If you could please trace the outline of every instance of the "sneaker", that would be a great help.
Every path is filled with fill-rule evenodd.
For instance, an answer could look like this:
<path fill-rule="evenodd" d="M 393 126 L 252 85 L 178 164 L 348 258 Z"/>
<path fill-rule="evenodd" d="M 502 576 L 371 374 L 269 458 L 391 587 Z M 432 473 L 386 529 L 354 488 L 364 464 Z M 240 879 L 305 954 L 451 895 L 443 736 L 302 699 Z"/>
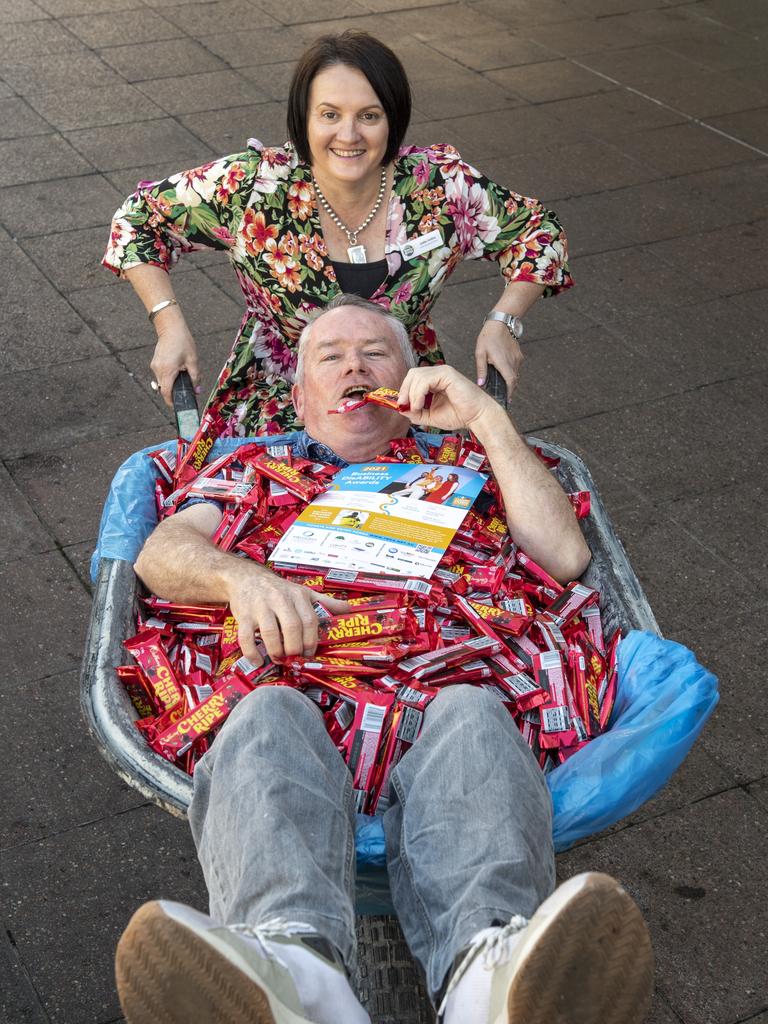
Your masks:
<path fill-rule="evenodd" d="M 275 920 L 254 929 L 244 925 L 221 926 L 204 914 L 182 904 L 166 901 L 156 901 L 145 904 L 134 914 L 120 940 L 116 951 L 116 977 L 121 1006 L 129 1024 L 250 1024 L 312 1024 L 300 999 L 298 988 L 282 956 L 291 947 L 301 947 L 320 971 L 334 970 L 346 984 L 346 971 L 337 950 L 308 926 Z"/>
<path fill-rule="evenodd" d="M 503 928 L 489 928 L 477 934 L 451 978 L 439 1011 L 443 1024 L 466 1024 L 467 1012 L 451 1013 L 453 1009 L 474 1000 L 474 992 L 459 992 L 463 978 L 466 986 L 473 986 L 489 1008 L 480 1019 L 491 1024 L 642 1024 L 647 1014 L 653 988 L 653 955 L 648 931 L 638 907 L 617 881 L 601 873 L 584 873 L 565 882 L 538 909 L 529 922 L 519 917 Z M 491 972 L 490 993 L 478 974 L 478 958 L 484 969 Z"/>

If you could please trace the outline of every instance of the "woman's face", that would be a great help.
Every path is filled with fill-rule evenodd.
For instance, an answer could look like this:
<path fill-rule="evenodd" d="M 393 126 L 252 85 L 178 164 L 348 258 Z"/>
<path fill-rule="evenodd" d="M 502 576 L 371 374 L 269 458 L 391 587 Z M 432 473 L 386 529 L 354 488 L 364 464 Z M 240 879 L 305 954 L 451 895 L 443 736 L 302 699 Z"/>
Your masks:
<path fill-rule="evenodd" d="M 340 64 L 325 69 L 316 75 L 310 86 L 307 121 L 307 134 L 313 170 L 322 183 L 335 179 L 338 183 L 354 184 L 374 176 L 378 178 L 382 161 L 387 148 L 389 129 L 387 118 L 377 95 L 364 75 L 355 68 Z"/>

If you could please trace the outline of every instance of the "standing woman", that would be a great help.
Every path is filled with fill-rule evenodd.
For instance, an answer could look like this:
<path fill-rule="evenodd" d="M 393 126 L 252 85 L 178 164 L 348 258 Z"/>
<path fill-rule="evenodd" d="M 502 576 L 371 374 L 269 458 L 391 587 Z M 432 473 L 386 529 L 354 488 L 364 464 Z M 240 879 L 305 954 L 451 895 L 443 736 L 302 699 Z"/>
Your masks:
<path fill-rule="evenodd" d="M 405 324 L 420 365 L 443 362 L 429 312 L 454 268 L 462 259 L 495 259 L 506 282 L 494 309 L 487 311 L 475 344 L 478 381 L 483 381 L 490 362 L 513 388 L 522 356 L 518 342 L 521 317 L 542 294 L 554 294 L 570 286 L 565 236 L 554 214 L 536 202 L 500 187 L 464 162 L 452 146 L 403 147 L 411 110 L 410 86 L 400 61 L 387 46 L 366 33 L 347 32 L 318 38 L 296 65 L 288 103 L 289 143 L 272 149 L 252 138 L 246 150 L 154 183 L 145 181 L 115 214 L 104 264 L 131 281 L 159 337 L 151 365 L 165 400 L 170 404 L 173 379 L 185 368 L 198 383 L 196 344 L 174 295 L 167 271 L 182 253 L 203 248 L 226 249 L 245 297 L 246 311 L 230 354 L 207 402 L 222 436 L 291 430 L 295 422 L 290 396 L 298 338 L 307 315 L 342 291 L 354 292 L 386 307 Z"/>

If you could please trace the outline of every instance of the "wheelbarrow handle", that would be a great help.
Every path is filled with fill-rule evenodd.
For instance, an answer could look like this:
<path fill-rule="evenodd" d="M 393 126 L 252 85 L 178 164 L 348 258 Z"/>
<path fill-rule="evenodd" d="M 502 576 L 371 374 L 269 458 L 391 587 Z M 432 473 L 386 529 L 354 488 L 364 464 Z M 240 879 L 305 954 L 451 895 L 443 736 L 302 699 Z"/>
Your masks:
<path fill-rule="evenodd" d="M 189 374 L 185 371 L 180 371 L 174 381 L 172 388 L 173 403 L 179 437 L 190 441 L 198 429 L 200 420 L 195 391 Z"/>
<path fill-rule="evenodd" d="M 506 382 L 502 376 L 493 365 L 488 365 L 487 369 L 486 382 L 484 386 L 484 390 L 505 409 L 507 408 L 508 396 L 508 392 Z"/>

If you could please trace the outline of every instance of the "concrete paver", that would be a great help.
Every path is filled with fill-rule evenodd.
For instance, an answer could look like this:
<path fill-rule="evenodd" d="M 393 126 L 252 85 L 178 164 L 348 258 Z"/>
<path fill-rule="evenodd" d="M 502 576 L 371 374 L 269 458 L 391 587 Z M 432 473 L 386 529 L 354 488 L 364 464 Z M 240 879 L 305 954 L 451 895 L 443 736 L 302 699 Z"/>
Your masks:
<path fill-rule="evenodd" d="M 133 910 L 145 899 L 166 895 L 205 909 L 205 892 L 186 825 L 149 806 L 102 762 L 78 715 L 77 676 L 89 609 L 88 563 L 109 478 L 128 452 L 172 437 L 169 414 L 149 385 L 153 332 L 131 291 L 98 266 L 111 213 L 137 184 L 242 148 L 250 135 L 272 144 L 284 141 L 284 102 L 296 58 L 315 36 L 352 27 L 371 31 L 397 49 L 415 87 L 410 143 L 450 142 L 490 177 L 553 204 L 568 229 L 577 288 L 536 308 L 527 319 L 522 383 L 512 406 L 517 425 L 574 448 L 586 461 L 665 633 L 691 647 L 721 679 L 721 703 L 687 761 L 657 796 L 617 825 L 559 858 L 562 877 L 590 867 L 607 870 L 627 884 L 649 920 L 657 956 L 657 989 L 648 1024 L 766 1024 L 764 873 L 759 872 L 768 821 L 768 747 L 754 643 L 764 619 L 766 563 L 760 440 L 765 430 L 766 391 L 764 241 L 768 212 L 768 12 L 762 4 L 721 0 L 224 0 L 162 7 L 137 0 L 0 0 L 0 262 L 5 270 L 0 335 L 0 498 L 4 511 L 0 573 L 7 604 L 0 631 L 7 670 L 3 676 L 6 814 L 0 830 L 0 1024 L 116 1024 L 121 1018 L 112 976 L 113 945 Z M 208 251 L 182 260 L 173 282 L 198 339 L 205 389 L 213 383 L 243 312 L 241 293 L 223 254 Z M 473 374 L 473 341 L 483 315 L 501 292 L 495 265 L 476 260 L 457 271 L 437 304 L 435 321 L 450 361 Z"/>

